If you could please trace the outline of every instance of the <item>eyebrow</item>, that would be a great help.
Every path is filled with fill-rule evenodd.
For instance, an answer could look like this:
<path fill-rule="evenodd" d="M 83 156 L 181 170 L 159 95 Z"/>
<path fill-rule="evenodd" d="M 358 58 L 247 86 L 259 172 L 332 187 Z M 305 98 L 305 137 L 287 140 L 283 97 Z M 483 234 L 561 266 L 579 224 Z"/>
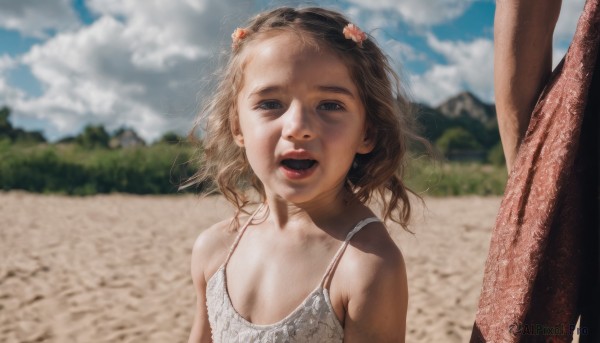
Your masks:
<path fill-rule="evenodd" d="M 262 96 L 263 96 L 267 94 L 274 93 L 282 90 L 282 87 L 276 86 L 267 86 L 265 87 L 261 87 L 251 92 L 248 96 L 248 98 L 249 98 L 255 95 Z"/>
<path fill-rule="evenodd" d="M 346 95 L 352 98 L 355 98 L 354 94 L 350 90 L 346 88 L 341 86 L 331 85 L 320 85 L 314 88 L 322 92 L 334 93 Z M 271 93 L 275 93 L 283 90 L 283 87 L 274 85 L 272 86 L 261 87 L 251 92 L 248 97 L 249 98 L 255 95 L 264 96 Z"/>
<path fill-rule="evenodd" d="M 354 98 L 354 94 L 348 89 L 340 86 L 330 85 L 325 85 L 323 86 L 318 86 L 317 88 L 321 91 L 325 92 L 341 94 L 346 95 L 352 98 Z"/>

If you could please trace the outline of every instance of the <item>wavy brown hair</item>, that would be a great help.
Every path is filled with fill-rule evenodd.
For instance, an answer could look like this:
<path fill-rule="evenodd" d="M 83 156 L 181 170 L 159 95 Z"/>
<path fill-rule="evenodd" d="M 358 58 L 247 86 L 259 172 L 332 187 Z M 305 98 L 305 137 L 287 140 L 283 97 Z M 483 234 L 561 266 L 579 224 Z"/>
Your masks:
<path fill-rule="evenodd" d="M 248 35 L 234 46 L 228 54 L 226 64 L 217 74 L 219 82 L 213 95 L 203 108 L 200 118 L 190 136 L 193 140 L 199 123 L 204 123 L 204 137 L 201 143 L 203 152 L 199 155 L 200 168 L 188 181 L 185 186 L 211 183 L 237 209 L 236 218 L 250 202 L 245 190 L 249 185 L 256 190 L 263 201 L 266 197 L 263 185 L 253 172 L 242 149 L 235 144 L 233 134 L 237 127 L 238 120 L 236 98 L 243 84 L 244 52 L 246 46 L 275 30 L 299 33 L 305 42 L 310 42 L 335 53 L 345 62 L 357 87 L 365 109 L 368 134 L 374 138 L 375 146 L 370 153 L 356 156 L 354 165 L 347 174 L 345 187 L 353 193 L 359 202 L 366 203 L 376 199 L 381 203 L 384 220 L 391 220 L 398 223 L 407 231 L 411 210 L 408 192 L 422 198 L 406 187 L 403 181 L 407 158 L 407 146 L 411 140 L 423 141 L 414 131 L 414 121 L 410 104 L 400 84 L 399 78 L 392 68 L 387 58 L 370 35 L 360 47 L 342 34 L 343 29 L 349 22 L 341 13 L 321 8 L 305 8 L 297 9 L 285 7 L 261 13 L 252 18 L 245 27 Z"/>

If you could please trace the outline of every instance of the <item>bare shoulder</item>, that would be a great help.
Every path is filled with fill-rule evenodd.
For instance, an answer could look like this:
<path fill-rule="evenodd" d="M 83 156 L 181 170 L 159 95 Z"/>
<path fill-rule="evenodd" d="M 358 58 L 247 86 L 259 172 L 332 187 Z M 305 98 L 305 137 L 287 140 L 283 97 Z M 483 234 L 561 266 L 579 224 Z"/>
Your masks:
<path fill-rule="evenodd" d="M 403 257 L 400 250 L 389 234 L 384 224 L 380 222 L 376 222 L 367 225 L 352 238 L 343 257 L 340 267 L 344 268 L 344 275 L 352 275 L 353 280 L 352 284 L 362 287 L 366 286 L 381 279 L 388 279 L 389 274 L 405 273 L 405 266 Z"/>
<path fill-rule="evenodd" d="M 229 228 L 232 219 L 228 219 L 217 223 L 202 231 L 195 240 L 192 251 L 191 269 L 193 281 L 201 281 L 200 278 L 205 282 L 213 275 L 224 261 L 231 245 L 236 237 L 237 233 Z"/>
<path fill-rule="evenodd" d="M 346 312 L 344 321 L 345 333 L 345 341 L 352 342 L 362 342 L 368 340 L 380 342 L 404 342 L 408 299 L 408 288 L 405 264 L 401 251 L 390 236 L 383 223 L 373 223 L 366 226 L 352 238 L 343 257 L 340 262 L 340 280 L 344 287 L 342 294 Z"/>
<path fill-rule="evenodd" d="M 206 304 L 206 292 L 207 280 L 215 273 L 226 256 L 229 242 L 235 238 L 235 232 L 229 230 L 230 219 L 215 224 L 201 232 L 196 239 L 192 250 L 191 263 L 191 275 L 196 293 L 196 309 L 193 323 L 188 342 L 211 342 L 211 333 Z"/>

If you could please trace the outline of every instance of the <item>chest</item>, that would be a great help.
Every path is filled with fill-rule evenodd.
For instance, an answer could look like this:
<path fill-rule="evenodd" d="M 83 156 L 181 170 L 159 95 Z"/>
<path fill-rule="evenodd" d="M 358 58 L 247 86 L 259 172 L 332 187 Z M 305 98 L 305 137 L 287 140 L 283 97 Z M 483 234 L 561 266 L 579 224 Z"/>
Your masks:
<path fill-rule="evenodd" d="M 332 310 L 328 300 L 327 290 L 321 289 L 311 293 L 296 309 L 280 320 L 263 324 L 251 322 L 235 310 L 226 292 L 225 283 L 226 283 L 224 269 L 220 268 L 213 278 L 209 281 L 207 289 L 207 301 L 208 317 L 211 327 L 212 341 L 218 343 L 243 341 L 248 342 L 292 343 L 299 342 L 343 342 L 344 328 Z"/>
<path fill-rule="evenodd" d="M 266 239 L 258 235 L 253 235 L 247 232 L 239 243 L 229 261 L 226 268 L 227 291 L 232 304 L 236 311 L 249 322 L 256 324 L 265 324 L 276 323 L 298 309 L 320 286 L 327 269 L 342 242 L 334 240 L 320 240 L 310 239 L 293 241 L 287 240 Z M 338 283 L 333 281 L 334 273 L 328 295 L 336 316 L 341 323 L 344 318 L 344 305 Z"/>

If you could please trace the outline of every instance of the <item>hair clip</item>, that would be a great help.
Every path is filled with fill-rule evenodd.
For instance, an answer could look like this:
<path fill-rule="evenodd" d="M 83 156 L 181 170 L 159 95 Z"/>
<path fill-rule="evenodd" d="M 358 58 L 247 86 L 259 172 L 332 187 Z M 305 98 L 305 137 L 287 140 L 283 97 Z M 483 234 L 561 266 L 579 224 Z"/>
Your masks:
<path fill-rule="evenodd" d="M 362 47 L 362 42 L 367 39 L 367 35 L 359 28 L 355 25 L 351 23 L 349 23 L 344 27 L 343 32 L 344 35 L 346 39 L 351 39 L 355 42 L 356 42 L 359 47 Z"/>
<path fill-rule="evenodd" d="M 238 27 L 231 35 L 232 39 L 232 49 L 236 49 L 239 45 L 240 42 L 248 35 L 249 31 L 248 29 Z"/>

